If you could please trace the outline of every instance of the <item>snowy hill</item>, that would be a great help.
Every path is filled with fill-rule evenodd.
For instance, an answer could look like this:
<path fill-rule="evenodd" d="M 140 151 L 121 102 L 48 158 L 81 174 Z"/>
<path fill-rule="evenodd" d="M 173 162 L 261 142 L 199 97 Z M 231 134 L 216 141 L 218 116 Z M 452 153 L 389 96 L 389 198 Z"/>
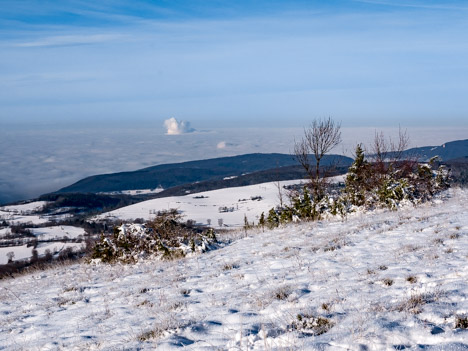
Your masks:
<path fill-rule="evenodd" d="M 36 272 L 0 282 L 0 349 L 11 350 L 181 350 L 464 350 L 468 349 L 468 332 L 466 328 L 468 308 L 468 194 L 466 190 L 454 189 L 444 194 L 444 198 L 415 208 L 409 207 L 396 211 L 379 211 L 351 215 L 347 218 L 290 225 L 273 231 L 250 231 L 246 237 L 241 232 L 222 238 L 225 243 L 221 249 L 171 262 L 145 261 L 135 265 L 99 265 L 75 264 Z"/>
<path fill-rule="evenodd" d="M 212 227 L 220 227 L 221 219 L 223 227 L 240 227 L 244 225 L 244 216 L 246 216 L 249 222 L 255 221 L 256 224 L 262 212 L 266 213 L 279 203 L 279 196 L 278 183 L 269 182 L 255 185 L 214 190 L 181 196 L 174 196 L 155 199 L 142 202 L 99 215 L 97 218 L 105 218 L 129 220 L 139 218 L 147 220 L 153 217 L 159 211 L 175 208 L 185 216 L 185 220 L 189 219 L 194 220 L 198 223 L 207 225 L 209 219 Z M 304 183 L 305 179 L 279 182 L 284 202 L 287 198 L 287 191 L 284 186 Z M 336 177 L 337 181 L 343 177 Z"/>

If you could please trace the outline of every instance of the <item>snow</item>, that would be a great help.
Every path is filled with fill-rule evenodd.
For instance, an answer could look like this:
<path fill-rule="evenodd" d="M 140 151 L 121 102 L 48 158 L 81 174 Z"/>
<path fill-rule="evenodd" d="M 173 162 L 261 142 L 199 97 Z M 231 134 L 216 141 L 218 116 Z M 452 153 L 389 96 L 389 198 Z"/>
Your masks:
<path fill-rule="evenodd" d="M 50 226 L 52 227 L 34 228 L 28 228 L 37 238 L 40 241 L 55 240 L 52 242 L 40 242 L 36 249 L 40 255 L 44 255 L 47 249 L 54 253 L 56 253 L 68 247 L 71 247 L 78 251 L 84 244 L 78 243 L 59 242 L 59 240 L 67 238 L 70 239 L 78 239 L 86 234 L 84 228 L 69 226 Z M 28 259 L 32 256 L 32 251 L 34 247 L 26 245 L 4 247 L 0 247 L 0 264 L 6 264 L 8 261 L 7 253 L 12 252 L 14 253 L 14 261 Z M 10 228 L 0 229 L 0 238 L 1 238 L 10 233 Z"/>
<path fill-rule="evenodd" d="M 134 195 L 154 194 L 164 191 L 164 189 L 160 187 L 158 188 L 150 189 L 146 189 L 126 190 L 119 191 L 105 192 L 101 192 L 101 194 L 115 195 L 122 194 L 136 196 Z"/>
<path fill-rule="evenodd" d="M 9 261 L 7 255 L 9 252 L 13 252 L 14 254 L 13 260 L 15 261 L 24 259 L 28 258 L 32 256 L 31 252 L 33 248 L 32 246 L 28 246 L 25 244 L 26 245 L 16 246 L 4 247 L 0 247 L 0 264 L 5 264 Z"/>
<path fill-rule="evenodd" d="M 7 235 L 11 234 L 11 231 L 9 227 L 4 228 L 0 229 L 0 238 L 1 238 Z"/>
<path fill-rule="evenodd" d="M 29 246 L 25 244 L 25 245 L 18 246 L 0 247 L 0 264 L 6 264 L 8 261 L 7 253 L 12 252 L 15 254 L 13 260 L 16 261 L 27 259 L 29 259 L 32 255 L 33 246 Z M 73 248 L 76 251 L 80 251 L 84 244 L 82 243 L 56 242 L 43 242 L 39 243 L 36 249 L 39 255 L 45 255 L 47 249 L 53 254 L 58 253 L 63 250 L 69 247 Z"/>
<path fill-rule="evenodd" d="M 39 211 L 49 202 L 45 201 L 34 201 L 36 202 L 25 203 L 27 204 L 5 206 L 0 208 L 0 221 L 6 220 L 10 225 L 17 224 L 30 224 L 39 225 L 50 222 L 52 220 L 59 220 L 68 218 L 71 215 L 67 214 L 57 215 L 40 215 L 36 213 Z"/>
<path fill-rule="evenodd" d="M 144 261 L 134 265 L 93 265 L 80 263 L 54 268 L 0 281 L 0 348 L 7 350 L 81 350 L 181 350 L 393 350 L 398 349 L 423 350 L 466 350 L 468 346 L 468 330 L 455 329 L 455 318 L 468 314 L 468 190 L 452 189 L 442 199 L 413 208 L 407 207 L 398 211 L 379 211 L 355 214 L 343 220 L 339 218 L 316 222 L 292 224 L 275 230 L 252 230 L 245 236 L 242 231 L 230 232 L 225 246 L 214 251 L 174 261 Z M 330 322 L 331 329 L 320 335 L 315 335 L 312 329 L 294 329 L 298 313 L 307 318 L 320 317 Z M 256 187 L 248 196 L 261 195 Z"/>
<path fill-rule="evenodd" d="M 45 201 L 35 201 L 27 203 L 23 204 L 17 205 L 12 205 L 0 207 L 0 211 L 9 212 L 19 212 L 17 213 L 26 212 L 31 212 L 39 210 L 49 202 Z"/>
<path fill-rule="evenodd" d="M 0 221 L 6 220 L 9 224 L 41 224 L 49 222 L 50 220 L 47 216 L 37 215 L 29 215 L 17 214 L 17 213 L 0 210 Z"/>
<path fill-rule="evenodd" d="M 44 216 L 34 215 L 33 213 L 39 210 L 49 202 L 43 201 L 35 201 L 33 202 L 17 205 L 13 205 L 0 207 L 0 221 L 6 220 L 10 223 L 25 223 L 40 224 L 48 222 L 50 220 Z"/>
<path fill-rule="evenodd" d="M 237 178 L 239 176 L 227 176 L 229 177 L 224 177 L 223 180 L 228 180 Z"/>
<path fill-rule="evenodd" d="M 59 253 L 64 250 L 68 248 L 72 248 L 76 251 L 81 251 L 83 247 L 85 244 L 84 243 L 62 242 L 41 242 L 43 243 L 39 243 L 35 250 L 37 250 L 39 255 L 45 255 L 46 251 L 48 250 L 53 254 Z"/>
<path fill-rule="evenodd" d="M 240 227 L 244 225 L 244 216 L 247 216 L 249 222 L 255 221 L 256 224 L 262 212 L 266 215 L 268 211 L 279 203 L 277 183 L 271 182 L 249 186 L 221 189 L 182 196 L 167 197 L 145 201 L 109 212 L 96 217 L 96 219 L 110 217 L 127 220 L 139 218 L 148 219 L 154 217 L 154 214 L 161 210 L 167 210 L 171 208 L 177 208 L 188 219 L 194 220 L 198 223 L 207 224 L 209 218 L 212 226 L 219 227 L 218 220 L 222 219 L 224 227 Z M 281 186 L 301 183 L 305 180 L 280 181 Z M 283 196 L 286 200 L 288 190 L 282 189 Z M 222 212 L 221 207 L 232 209 L 232 211 Z M 262 196 L 261 200 L 252 200 L 251 197 Z"/>
<path fill-rule="evenodd" d="M 76 239 L 85 235 L 85 232 L 83 228 L 70 226 L 50 226 L 52 227 L 32 228 L 30 229 L 33 234 L 37 236 L 38 240 L 52 240 L 61 239 L 68 236 L 68 239 Z"/>

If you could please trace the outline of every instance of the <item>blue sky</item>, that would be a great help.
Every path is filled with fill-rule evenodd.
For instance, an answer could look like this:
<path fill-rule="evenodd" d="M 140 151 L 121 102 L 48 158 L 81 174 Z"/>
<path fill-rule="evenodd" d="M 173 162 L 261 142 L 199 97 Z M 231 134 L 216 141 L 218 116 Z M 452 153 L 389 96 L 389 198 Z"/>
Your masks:
<path fill-rule="evenodd" d="M 344 143 L 335 152 L 349 154 L 356 142 L 369 142 L 376 130 L 395 131 L 400 126 L 409 130 L 413 146 L 439 145 L 445 141 L 468 138 L 468 4 L 464 1 L 446 0 L 209 1 L 79 0 L 0 0 L 0 203 L 31 197 L 60 188 L 92 174 L 132 170 L 155 164 L 255 152 L 290 152 L 295 138 L 300 138 L 303 130 L 314 118 L 331 117 L 343 124 Z M 176 130 L 196 129 L 194 134 L 166 135 L 165 121 L 172 117 L 188 123 L 175 125 Z"/>
<path fill-rule="evenodd" d="M 164 120 L 170 117 L 186 120 L 199 127 L 262 126 L 304 126 L 314 117 L 330 116 L 343 122 L 343 126 L 448 125 L 465 125 L 468 114 L 468 83 L 468 5 L 463 1 L 372 0 L 366 1 L 339 0 L 323 1 L 70 1 L 3 0 L 0 15 L 0 120 L 4 122 L 67 123 L 126 123 L 137 120 L 161 127 Z"/>

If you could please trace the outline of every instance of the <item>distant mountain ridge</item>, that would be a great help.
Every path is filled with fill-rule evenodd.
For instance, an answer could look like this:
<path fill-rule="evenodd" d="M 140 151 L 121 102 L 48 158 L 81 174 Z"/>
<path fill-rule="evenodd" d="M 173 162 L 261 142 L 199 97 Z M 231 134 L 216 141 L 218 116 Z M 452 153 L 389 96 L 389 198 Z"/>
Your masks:
<path fill-rule="evenodd" d="M 57 191 L 56 193 L 93 193 L 140 189 L 153 189 L 159 187 L 166 189 L 187 184 L 212 180 L 222 180 L 227 177 L 238 177 L 246 174 L 298 165 L 293 155 L 275 153 L 269 154 L 255 153 L 242 155 L 179 163 L 158 165 L 131 172 L 123 172 L 90 176 Z M 326 155 L 322 161 L 322 165 L 336 164 L 340 166 L 349 166 L 352 162 L 352 158 L 336 155 Z"/>
<path fill-rule="evenodd" d="M 411 157 L 415 156 L 422 161 L 426 161 L 435 156 L 438 156 L 442 159 L 440 160 L 445 162 L 451 160 L 468 156 L 468 139 L 463 140 L 459 140 L 445 143 L 439 146 L 429 146 L 414 148 L 409 149 L 404 152 L 404 156 L 408 156 Z"/>
<path fill-rule="evenodd" d="M 247 174 L 258 173 L 249 178 L 232 182 L 237 183 L 245 182 L 251 184 L 257 181 L 261 175 L 265 176 L 267 181 L 271 181 L 278 177 L 285 181 L 289 177 L 302 174 L 293 155 L 276 153 L 264 154 L 260 153 L 242 155 L 184 162 L 158 165 L 134 171 L 90 176 L 57 191 L 54 193 L 94 193 L 111 192 L 127 190 L 150 189 L 161 187 L 165 189 L 175 188 L 199 182 L 208 182 L 215 183 L 222 187 L 224 178 L 231 177 L 240 177 Z M 416 157 L 421 161 L 426 161 L 435 156 L 439 156 L 443 162 L 458 159 L 462 159 L 468 155 L 468 139 L 448 142 L 440 146 L 428 146 L 409 149 L 403 152 L 405 157 Z M 338 155 L 326 155 L 322 161 L 322 165 L 334 164 L 340 167 L 349 166 L 352 162 L 351 158 Z M 294 171 L 286 171 L 286 168 Z M 315 160 L 311 156 L 311 161 Z M 276 172 L 279 177 L 275 176 Z"/>

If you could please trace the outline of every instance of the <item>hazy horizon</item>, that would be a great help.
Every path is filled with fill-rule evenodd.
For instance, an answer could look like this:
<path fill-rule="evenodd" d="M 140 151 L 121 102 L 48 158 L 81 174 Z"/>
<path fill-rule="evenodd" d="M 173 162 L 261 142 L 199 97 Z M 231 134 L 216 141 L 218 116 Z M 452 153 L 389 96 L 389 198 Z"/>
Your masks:
<path fill-rule="evenodd" d="M 53 128 L 49 126 L 25 128 L 24 126 L 9 127 L 0 131 L 0 147 L 3 151 L 0 155 L 0 203 L 29 199 L 48 192 L 52 192 L 91 175 L 135 170 L 163 163 L 171 163 L 258 152 L 271 153 L 291 153 L 295 139 L 302 138 L 303 128 L 233 128 L 201 129 L 196 125 L 192 125 L 194 132 L 178 135 L 167 135 L 167 130 L 162 126 L 107 127 L 69 128 L 61 127 Z M 410 147 L 437 146 L 449 141 L 463 139 L 468 133 L 468 128 L 421 128 L 406 128 L 410 139 Z M 390 128 L 363 127 L 359 128 L 342 127 L 343 142 L 331 153 L 351 155 L 357 142 L 369 145 L 376 131 L 383 131 L 387 136 L 396 137 L 399 128 Z"/>

